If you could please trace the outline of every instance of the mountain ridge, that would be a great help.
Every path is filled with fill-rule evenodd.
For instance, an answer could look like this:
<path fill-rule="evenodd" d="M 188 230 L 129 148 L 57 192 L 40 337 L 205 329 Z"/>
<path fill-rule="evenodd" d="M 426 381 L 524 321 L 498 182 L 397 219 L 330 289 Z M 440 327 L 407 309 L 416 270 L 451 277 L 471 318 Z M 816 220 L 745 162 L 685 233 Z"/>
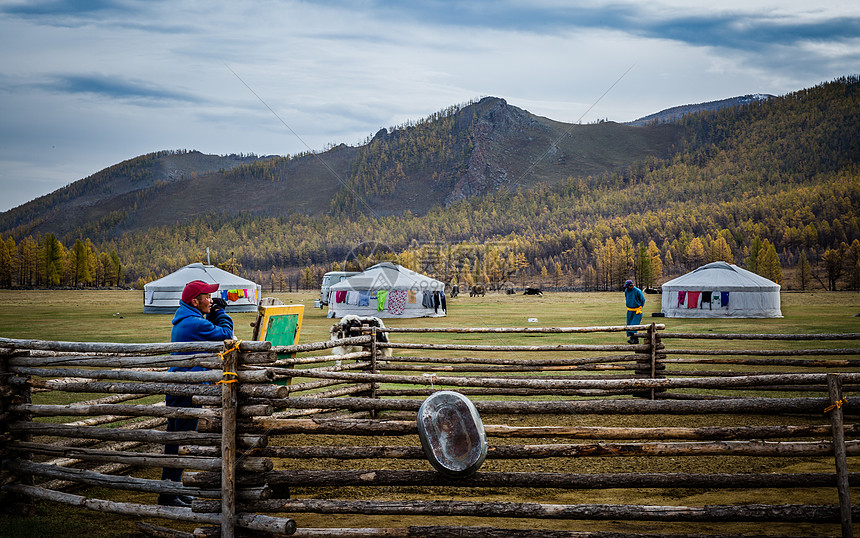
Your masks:
<path fill-rule="evenodd" d="M 363 146 L 348 146 L 341 144 L 326 151 L 295 156 L 207 155 L 195 150 L 165 150 L 129 159 L 0 214 L 0 231 L 18 237 L 38 233 L 54 233 L 63 238 L 88 234 L 101 238 L 114 234 L 181 221 L 216 210 L 233 214 L 244 211 L 262 215 L 317 214 L 326 212 L 353 214 L 358 210 L 377 217 L 407 211 L 421 215 L 431 208 L 506 188 L 533 188 L 537 183 L 555 184 L 565 179 L 616 170 L 648 155 L 667 155 L 676 139 L 677 131 L 664 125 L 639 130 L 612 122 L 587 125 L 568 124 L 537 116 L 493 96 L 436 114 L 419 122 L 390 130 L 381 129 Z M 448 146 L 409 147 L 444 119 L 449 119 Z M 371 164 L 378 178 L 364 178 L 355 163 L 362 158 L 378 161 Z M 391 162 L 392 154 L 420 151 L 424 156 L 408 155 L 398 163 Z M 225 200 L 236 190 L 243 192 L 240 203 Z"/>

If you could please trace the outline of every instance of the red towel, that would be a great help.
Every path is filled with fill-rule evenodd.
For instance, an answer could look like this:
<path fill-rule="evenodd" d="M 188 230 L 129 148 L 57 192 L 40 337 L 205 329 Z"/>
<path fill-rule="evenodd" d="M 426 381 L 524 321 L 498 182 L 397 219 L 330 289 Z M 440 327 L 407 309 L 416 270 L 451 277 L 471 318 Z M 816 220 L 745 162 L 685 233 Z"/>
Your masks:
<path fill-rule="evenodd" d="M 697 308 L 701 292 L 687 291 L 687 308 Z"/>

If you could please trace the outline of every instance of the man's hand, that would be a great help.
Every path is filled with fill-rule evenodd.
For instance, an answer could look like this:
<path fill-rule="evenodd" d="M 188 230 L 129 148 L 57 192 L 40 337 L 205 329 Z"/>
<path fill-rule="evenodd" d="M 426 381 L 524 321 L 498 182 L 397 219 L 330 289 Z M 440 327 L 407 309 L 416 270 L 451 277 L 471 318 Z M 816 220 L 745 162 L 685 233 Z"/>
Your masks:
<path fill-rule="evenodd" d="M 227 306 L 227 302 L 223 299 L 219 297 L 211 298 L 211 311 L 220 310 L 225 310 Z"/>

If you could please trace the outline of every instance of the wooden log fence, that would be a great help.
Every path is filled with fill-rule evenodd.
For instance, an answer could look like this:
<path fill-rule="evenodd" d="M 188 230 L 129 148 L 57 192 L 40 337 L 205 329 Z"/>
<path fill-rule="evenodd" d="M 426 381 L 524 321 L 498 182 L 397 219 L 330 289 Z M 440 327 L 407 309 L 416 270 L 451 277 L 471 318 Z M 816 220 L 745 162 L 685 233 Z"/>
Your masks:
<path fill-rule="evenodd" d="M 832 335 L 667 334 L 663 324 L 626 327 L 402 328 L 369 329 L 342 340 L 273 347 L 267 342 L 136 344 L 57 342 L 0 338 L 0 488 L 8 506 L 30 514 L 33 500 L 48 500 L 115 514 L 195 523 L 195 536 L 236 536 L 247 530 L 258 534 L 320 536 L 514 536 L 514 530 L 490 526 L 318 527 L 324 514 L 355 514 L 378 517 L 519 518 L 531 521 L 536 530 L 521 535 L 553 535 L 537 521 L 631 521 L 750 524 L 751 532 L 790 522 L 824 524 L 845 536 L 852 536 L 860 477 L 855 468 L 860 457 L 860 426 L 850 393 L 860 387 L 860 333 Z M 491 469 L 458 479 L 432 470 L 417 439 L 416 414 L 423 398 L 439 390 L 456 390 L 471 397 L 484 422 Z M 565 492 L 587 502 L 590 491 L 611 489 L 692 491 L 745 489 L 761 492 L 761 504 L 685 506 L 546 502 L 541 491 Z M 59 490 L 68 487 L 196 496 L 192 509 L 123 502 L 122 498 L 94 499 Z M 118 474 L 166 467 L 188 468 L 181 483 Z M 728 462 L 756 458 L 779 472 L 724 472 Z M 198 431 L 168 432 L 157 429 L 168 418 L 196 418 Z M 830 463 L 834 472 L 798 472 L 787 469 L 799 458 Z M 60 393 L 105 394 L 93 400 L 60 405 L 40 396 Z M 190 396 L 196 408 L 169 408 L 157 402 L 166 394 Z M 365 491 L 361 500 L 312 497 L 317 490 L 338 491 Z M 363 352 L 335 356 L 328 351 L 339 345 L 364 345 Z M 593 462 L 617 472 L 561 472 Z M 143 522 L 151 535 L 192 535 Z M 201 366 L 211 371 L 185 373 L 158 371 L 171 366 Z M 675 471 L 647 472 L 651 462 L 674 461 Z M 617 342 L 626 330 L 637 330 L 641 345 Z M 528 502 L 484 500 L 488 492 L 500 492 Z M 422 499 L 436 489 L 458 499 L 446 501 Z M 712 472 L 693 472 L 696 462 L 718 461 Z M 166 443 L 182 445 L 176 457 L 160 453 Z M 547 344 L 527 345 L 528 336 L 552 339 Z M 377 342 L 376 330 L 387 331 L 392 342 Z M 719 340 L 735 342 L 727 349 L 713 348 Z M 61 417 L 62 423 L 41 422 L 42 417 Z M 637 425 L 635 417 L 648 417 L 647 426 Z M 803 342 L 828 342 L 803 349 Z M 44 390 L 34 404 L 32 390 Z M 708 425 L 708 416 L 726 424 Z M 833 503 L 809 501 L 832 497 Z"/>

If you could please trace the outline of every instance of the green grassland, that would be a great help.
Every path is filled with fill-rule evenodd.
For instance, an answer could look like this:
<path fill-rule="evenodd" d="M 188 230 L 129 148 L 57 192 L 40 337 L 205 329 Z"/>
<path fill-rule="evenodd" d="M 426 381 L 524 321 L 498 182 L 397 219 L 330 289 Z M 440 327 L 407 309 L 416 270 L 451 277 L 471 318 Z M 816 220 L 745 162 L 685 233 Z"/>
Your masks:
<path fill-rule="evenodd" d="M 101 342 L 169 342 L 171 316 L 143 314 L 142 291 L 18 291 L 0 290 L 0 337 L 26 339 Z M 622 292 L 604 293 L 546 293 L 542 297 L 496 294 L 473 298 L 466 296 L 448 299 L 448 317 L 386 320 L 390 327 L 540 327 L 624 325 L 625 315 Z M 850 292 L 782 293 L 783 319 L 675 319 L 650 316 L 660 310 L 660 295 L 647 295 L 643 323 L 662 323 L 669 332 L 770 333 L 860 333 L 860 293 Z M 0 516 L 0 536 L 137 536 L 134 518 L 112 516 L 42 501 L 34 518 Z M 597 491 L 584 492 L 556 492 L 542 502 L 644 503 L 653 504 L 719 504 L 723 502 L 759 502 L 752 490 L 739 490 L 727 501 L 716 491 Z M 598 342 L 623 342 L 625 333 L 607 333 L 598 335 L 560 334 L 530 335 L 499 334 L 489 335 L 455 335 L 407 334 L 391 337 L 399 341 L 420 341 L 478 342 L 502 345 Z M 306 305 L 300 342 L 326 340 L 333 320 L 326 318 L 326 310 L 313 309 L 314 292 L 263 294 L 277 297 L 288 304 Z M 414 522 L 404 520 L 343 516 L 322 516 L 310 526 L 405 526 Z M 84 493 L 88 496 L 145 503 L 154 502 L 152 494 L 89 489 Z M 641 523 L 612 527 L 627 532 L 688 532 L 690 527 Z M 233 314 L 236 337 L 250 340 L 255 313 Z M 783 471 L 828 471 L 833 465 L 820 459 L 794 462 Z M 624 458 L 631 472 L 667 471 L 650 460 Z M 473 520 L 462 524 L 517 527 L 524 522 Z M 581 461 L 570 472 L 601 472 L 592 461 Z M 715 525 L 696 525 L 696 532 L 727 532 L 730 527 Z M 817 534 L 838 534 L 838 525 L 809 528 Z M 577 524 L 577 530 L 605 530 L 600 522 Z M 495 492 L 487 491 L 487 500 L 514 500 Z M 135 475 L 157 479 L 157 469 L 148 469 Z M 826 498 L 810 498 L 810 502 L 835 503 L 835 494 Z M 697 346 L 718 346 L 706 340 L 697 342 Z M 190 532 L 195 525 L 175 525 Z M 510 424 L 520 424 L 521 418 L 511 417 Z M 494 470 L 495 462 L 487 462 L 486 470 Z M 809 343 L 791 343 L 783 345 L 801 347 Z M 774 532 L 789 528 L 773 525 Z M 637 424 L 637 417 L 629 417 L 631 425 Z M 75 399 L 99 395 L 73 395 Z M 564 522 L 558 522 L 560 529 L 568 528 Z M 338 462 L 350 466 L 356 462 Z"/>

